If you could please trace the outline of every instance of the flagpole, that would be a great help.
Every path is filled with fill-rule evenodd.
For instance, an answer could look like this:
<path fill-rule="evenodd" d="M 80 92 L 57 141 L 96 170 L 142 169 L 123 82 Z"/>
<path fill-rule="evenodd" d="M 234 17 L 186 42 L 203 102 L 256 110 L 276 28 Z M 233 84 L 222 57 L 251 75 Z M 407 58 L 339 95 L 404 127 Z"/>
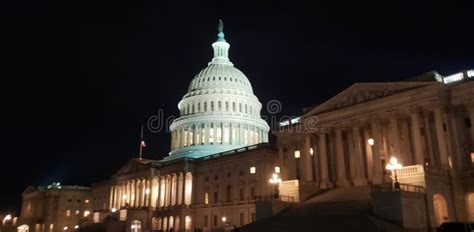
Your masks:
<path fill-rule="evenodd" d="M 142 159 L 143 151 L 143 132 L 144 134 L 143 128 L 144 128 L 142 123 L 141 128 L 140 142 L 139 145 L 139 159 Z"/>

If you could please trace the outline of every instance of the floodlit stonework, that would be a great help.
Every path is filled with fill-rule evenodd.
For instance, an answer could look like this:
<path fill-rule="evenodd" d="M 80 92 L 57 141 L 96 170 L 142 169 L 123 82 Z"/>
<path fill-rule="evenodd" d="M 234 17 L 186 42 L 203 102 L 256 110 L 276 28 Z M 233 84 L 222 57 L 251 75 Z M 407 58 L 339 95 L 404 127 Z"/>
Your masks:
<path fill-rule="evenodd" d="M 281 127 L 273 133 L 279 138 L 276 145 L 268 144 L 269 125 L 260 117 L 262 105 L 254 94 L 248 78 L 231 63 L 228 57 L 229 44 L 225 40 L 221 25 L 217 41 L 212 44 L 214 56 L 209 65 L 196 75 L 189 86 L 188 91 L 179 103 L 180 117 L 171 124 L 171 150 L 163 160 L 131 159 L 110 179 L 92 184 L 92 188 L 28 188 L 23 195 L 22 213 L 19 222 L 18 230 L 40 232 L 73 231 L 76 222 L 83 228 L 101 228 L 110 231 L 138 232 L 145 231 L 190 231 L 201 227 L 204 232 L 230 230 L 234 226 L 245 226 L 246 231 L 271 231 L 271 226 L 291 225 L 295 231 L 300 223 L 292 221 L 295 215 L 308 218 L 304 222 L 318 221 L 318 215 L 343 213 L 357 215 L 367 211 L 381 219 L 404 228 L 418 230 L 436 226 L 445 221 L 474 221 L 474 100 L 474 71 L 470 70 L 447 76 L 432 71 L 407 81 L 376 83 L 356 83 L 320 105 L 306 108 L 302 116 L 281 123 Z M 394 189 L 394 174 L 385 168 L 391 157 L 396 157 L 403 167 L 396 172 L 401 189 Z M 76 210 L 90 210 L 90 214 L 74 217 Z M 83 204 L 70 203 L 67 199 L 83 199 Z M 259 220 L 273 215 L 273 220 Z M 57 198 L 54 204 L 45 203 Z M 68 209 L 72 216 L 65 216 Z"/>
<path fill-rule="evenodd" d="M 473 221 L 474 169 L 474 83 L 470 74 L 473 70 L 469 70 L 445 77 L 435 72 L 430 72 L 407 81 L 387 83 L 356 83 L 327 101 L 317 106 L 306 108 L 298 123 L 283 127 L 275 133 L 278 137 L 279 160 L 282 164 L 286 179 L 315 184 L 314 193 L 322 189 L 349 188 L 356 186 L 373 186 L 376 193 L 385 190 L 386 184 L 391 184 L 395 176 L 385 168 L 391 157 L 395 157 L 404 167 L 397 171 L 398 178 L 403 194 L 395 196 L 404 200 L 419 198 L 420 207 L 428 207 L 426 211 L 410 210 L 410 204 L 403 204 L 397 217 L 414 219 L 419 214 L 426 216 L 422 219 L 404 225 L 410 227 L 435 227 L 445 221 Z M 422 196 L 426 196 L 428 204 L 425 206 Z M 420 196 L 409 196 L 408 193 L 418 193 Z M 382 209 L 373 209 L 383 216 Z M 391 202 L 386 198 L 385 207 Z M 375 197 L 386 197 L 377 193 Z"/>
<path fill-rule="evenodd" d="M 41 232 L 50 232 L 73 231 L 80 225 L 90 217 L 92 210 L 90 188 L 78 186 L 61 186 L 58 182 L 51 185 L 38 187 L 28 187 L 22 194 L 23 200 L 20 218 L 17 223 L 19 232 L 26 232 L 30 231 Z"/>

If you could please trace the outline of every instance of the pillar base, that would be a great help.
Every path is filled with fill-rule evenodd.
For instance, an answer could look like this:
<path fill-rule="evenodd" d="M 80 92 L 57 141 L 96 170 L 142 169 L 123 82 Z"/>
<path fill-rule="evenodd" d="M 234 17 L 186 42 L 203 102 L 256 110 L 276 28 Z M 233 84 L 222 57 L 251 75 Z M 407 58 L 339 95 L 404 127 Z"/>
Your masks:
<path fill-rule="evenodd" d="M 336 186 L 339 187 L 347 187 L 351 184 L 344 178 L 340 178 L 342 179 L 338 179 L 336 183 Z"/>
<path fill-rule="evenodd" d="M 364 186 L 368 184 L 367 179 L 363 178 L 356 178 L 354 181 L 354 186 Z"/>
<path fill-rule="evenodd" d="M 333 186 L 333 184 L 328 180 L 322 180 L 320 183 L 320 189 L 325 189 L 332 188 Z"/>

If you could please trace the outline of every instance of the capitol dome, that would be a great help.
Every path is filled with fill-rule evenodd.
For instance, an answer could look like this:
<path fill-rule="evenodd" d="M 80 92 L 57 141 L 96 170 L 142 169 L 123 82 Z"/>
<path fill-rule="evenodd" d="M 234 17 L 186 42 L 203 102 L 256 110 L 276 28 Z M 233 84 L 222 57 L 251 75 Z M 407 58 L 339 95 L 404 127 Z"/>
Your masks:
<path fill-rule="evenodd" d="M 180 117 L 174 120 L 170 127 L 171 135 L 171 147 L 170 156 L 166 157 L 166 160 L 185 157 L 197 158 L 256 144 L 268 142 L 269 125 L 260 117 L 262 105 L 254 94 L 251 84 L 245 74 L 235 67 L 228 57 L 230 44 L 225 41 L 223 30 L 223 25 L 220 21 L 217 39 L 212 45 L 214 56 L 206 68 L 200 71 L 192 80 L 186 93 L 178 105 Z"/>

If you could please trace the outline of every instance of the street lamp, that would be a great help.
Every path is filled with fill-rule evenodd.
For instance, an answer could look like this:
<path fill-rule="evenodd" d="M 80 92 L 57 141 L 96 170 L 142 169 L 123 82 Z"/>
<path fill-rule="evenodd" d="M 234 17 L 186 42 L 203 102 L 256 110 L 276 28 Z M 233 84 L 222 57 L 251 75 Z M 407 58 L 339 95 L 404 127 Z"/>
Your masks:
<path fill-rule="evenodd" d="M 374 144 L 374 139 L 373 138 L 369 138 L 367 141 L 370 146 L 373 146 Z"/>
<path fill-rule="evenodd" d="M 398 181 L 397 174 L 397 170 L 399 170 L 403 167 L 402 165 L 398 163 L 397 159 L 394 157 L 393 156 L 390 160 L 390 163 L 386 165 L 386 169 L 394 172 L 395 179 L 394 188 L 396 189 L 400 189 L 400 185 Z"/>
<path fill-rule="evenodd" d="M 4 218 L 2 224 L 6 224 L 8 221 L 12 220 L 12 215 L 11 214 L 7 214 Z"/>
<path fill-rule="evenodd" d="M 273 178 L 269 179 L 269 183 L 275 186 L 275 198 L 279 198 L 279 191 L 278 187 L 282 180 L 279 177 L 277 173 L 273 173 L 272 177 Z"/>

